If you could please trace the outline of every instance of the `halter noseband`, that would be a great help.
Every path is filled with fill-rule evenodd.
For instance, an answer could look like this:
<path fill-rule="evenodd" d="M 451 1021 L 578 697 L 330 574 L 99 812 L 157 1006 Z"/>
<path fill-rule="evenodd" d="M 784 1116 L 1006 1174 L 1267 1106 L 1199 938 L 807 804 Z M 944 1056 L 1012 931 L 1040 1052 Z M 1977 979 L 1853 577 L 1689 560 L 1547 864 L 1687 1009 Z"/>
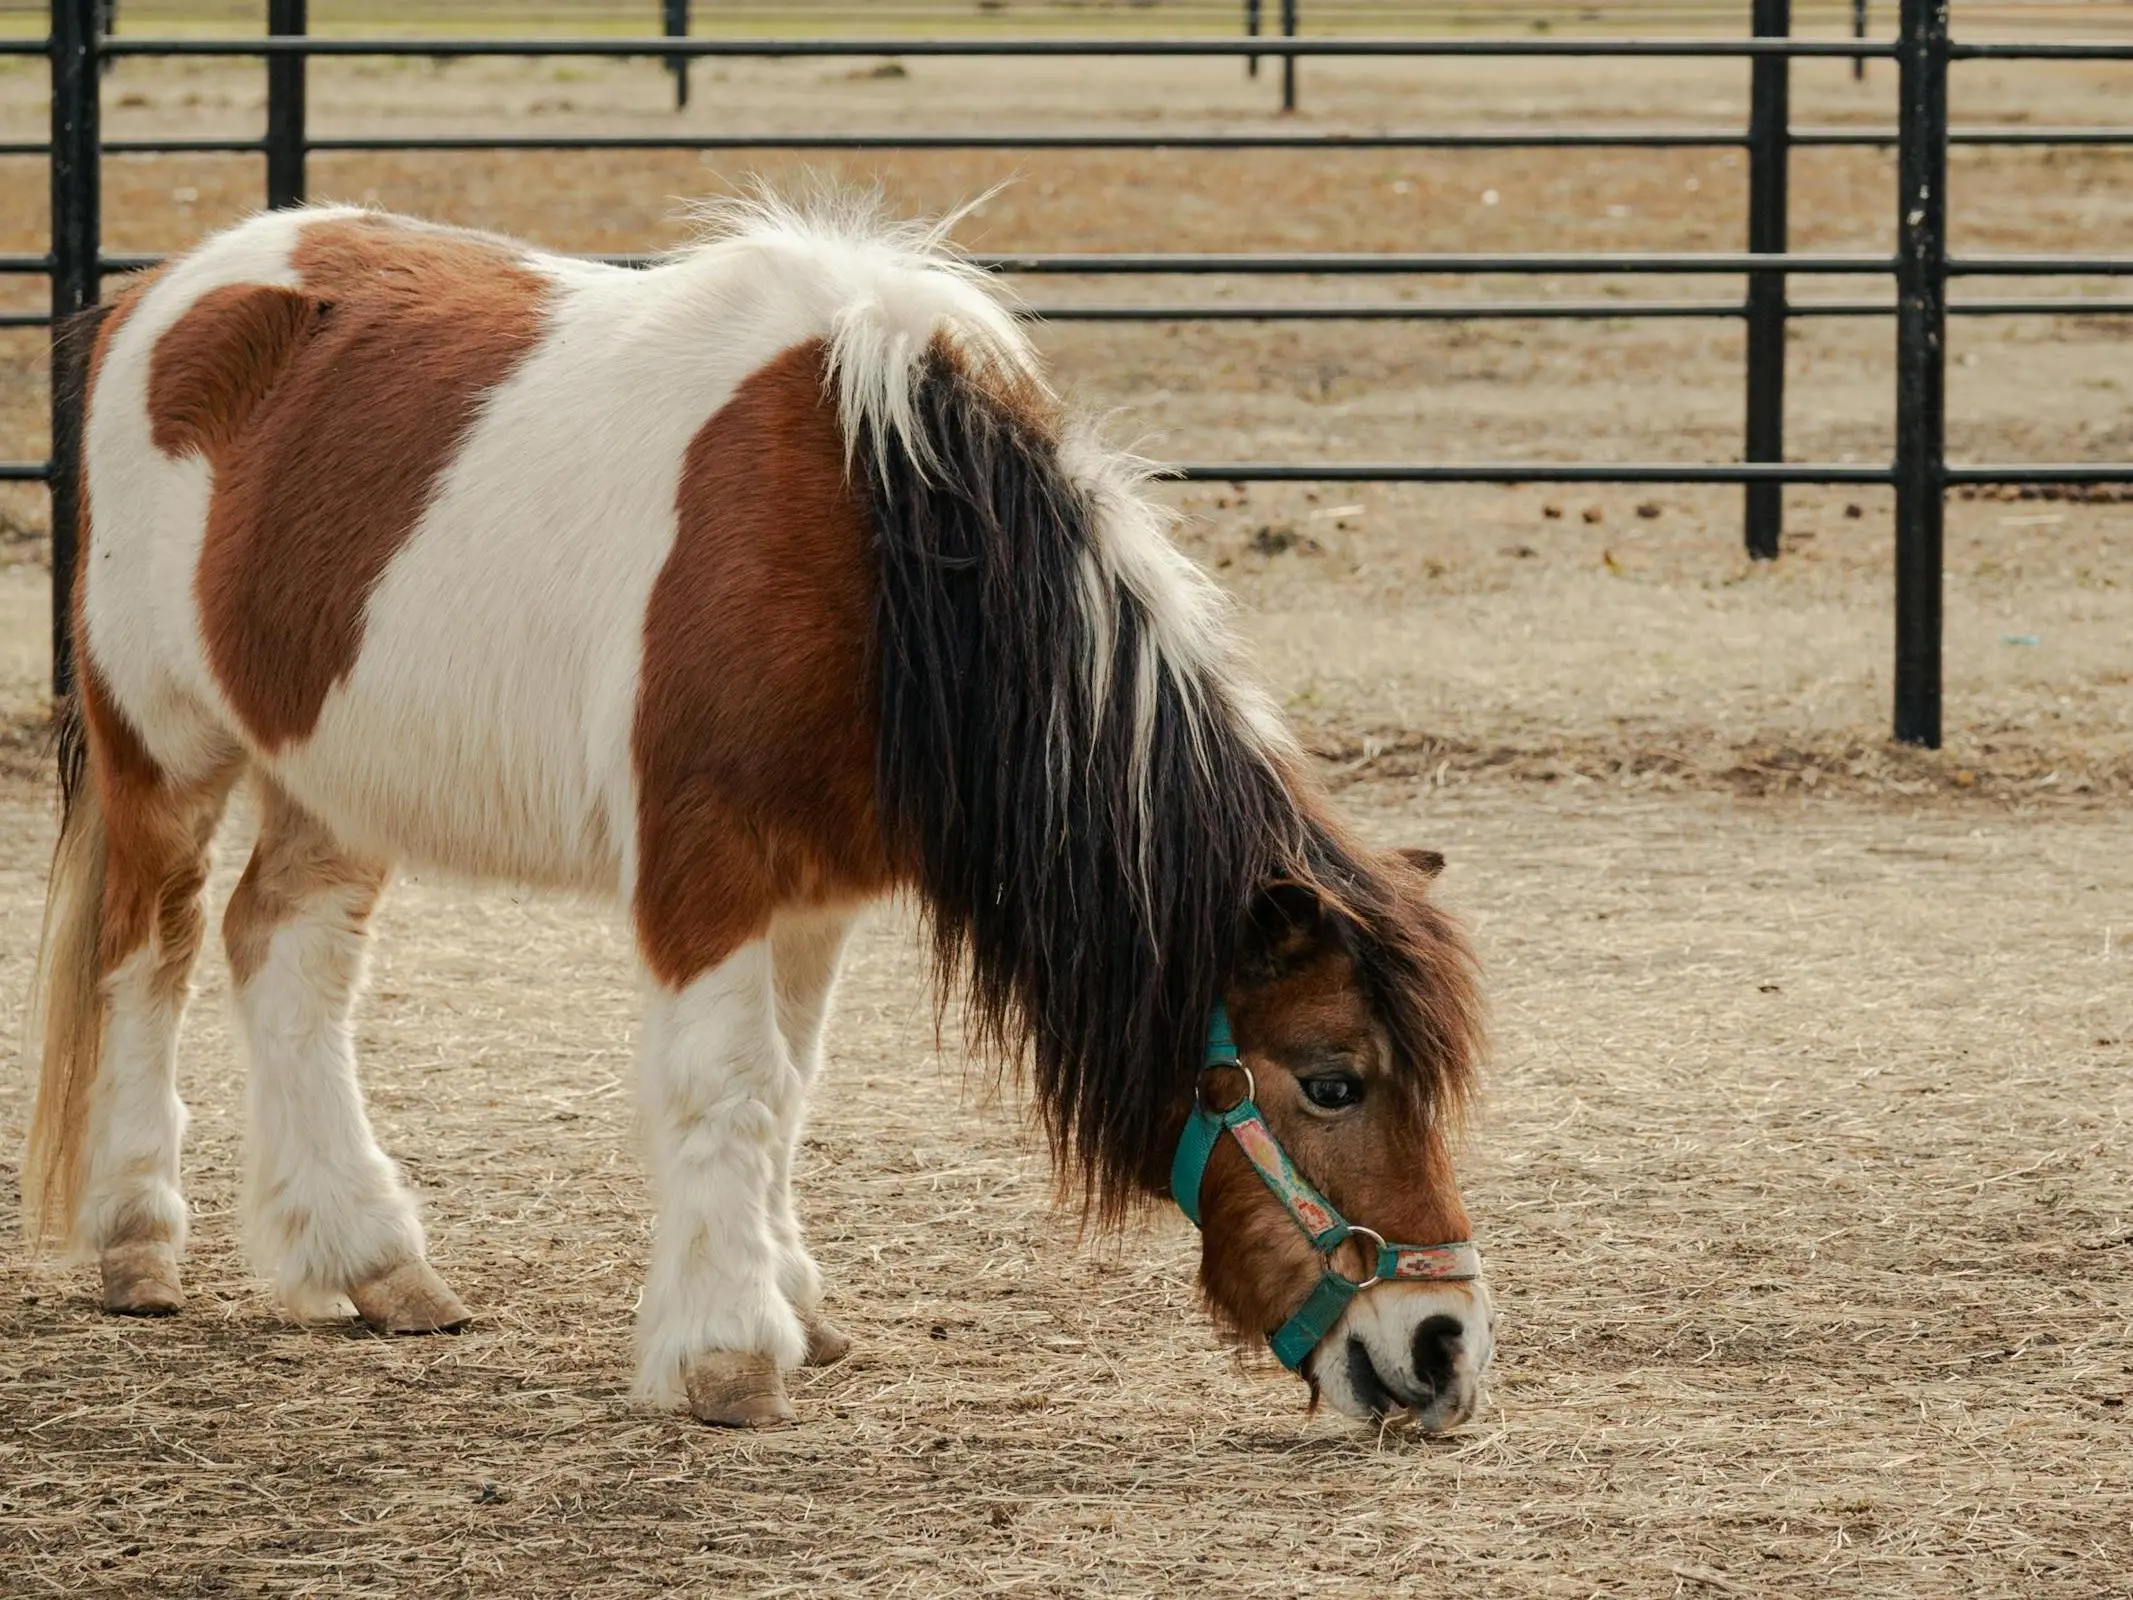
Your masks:
<path fill-rule="evenodd" d="M 1171 1194 L 1196 1228 L 1201 1225 L 1200 1192 L 1206 1167 L 1223 1132 L 1227 1131 L 1321 1256 L 1324 1266 L 1323 1278 L 1301 1306 L 1269 1339 L 1271 1350 L 1284 1366 L 1295 1372 L 1340 1317 L 1354 1296 L 1382 1281 L 1474 1281 L 1482 1275 L 1478 1247 L 1467 1241 L 1428 1245 L 1392 1244 L 1371 1229 L 1348 1222 L 1294 1166 L 1255 1104 L 1256 1084 L 1233 1042 L 1225 1003 L 1218 1000 L 1213 1008 L 1202 1075 L 1215 1068 L 1232 1067 L 1246 1074 L 1246 1093 L 1235 1105 L 1219 1113 L 1208 1108 L 1195 1086 L 1193 1106 L 1181 1136 L 1171 1171 Z M 1347 1278 L 1335 1264 L 1336 1251 L 1350 1237 L 1359 1237 L 1377 1246 L 1370 1277 L 1360 1281 Z"/>

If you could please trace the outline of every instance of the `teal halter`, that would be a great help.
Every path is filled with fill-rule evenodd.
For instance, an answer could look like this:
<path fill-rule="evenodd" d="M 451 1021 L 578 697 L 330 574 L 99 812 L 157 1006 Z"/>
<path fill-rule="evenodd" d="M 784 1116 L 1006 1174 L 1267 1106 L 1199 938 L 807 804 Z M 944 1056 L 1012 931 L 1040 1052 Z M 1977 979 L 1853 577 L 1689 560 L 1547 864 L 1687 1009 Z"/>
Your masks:
<path fill-rule="evenodd" d="M 1223 1113 L 1209 1109 L 1195 1088 L 1193 1108 L 1182 1133 L 1171 1171 L 1171 1193 L 1195 1227 L 1201 1226 L 1200 1197 L 1205 1170 L 1220 1137 L 1226 1130 L 1322 1257 L 1324 1276 L 1301 1306 L 1269 1339 L 1270 1348 L 1284 1366 L 1295 1372 L 1333 1326 L 1356 1295 L 1382 1281 L 1474 1281 L 1482 1276 L 1478 1247 L 1467 1241 L 1430 1245 L 1390 1244 L 1372 1229 L 1350 1223 L 1295 1168 L 1255 1104 L 1256 1086 L 1232 1039 L 1225 1002 L 1215 1002 L 1202 1074 L 1214 1068 L 1232 1067 L 1246 1074 L 1246 1095 Z M 1335 1264 L 1336 1252 L 1350 1237 L 1359 1237 L 1377 1246 L 1370 1277 L 1358 1282 L 1345 1276 Z"/>

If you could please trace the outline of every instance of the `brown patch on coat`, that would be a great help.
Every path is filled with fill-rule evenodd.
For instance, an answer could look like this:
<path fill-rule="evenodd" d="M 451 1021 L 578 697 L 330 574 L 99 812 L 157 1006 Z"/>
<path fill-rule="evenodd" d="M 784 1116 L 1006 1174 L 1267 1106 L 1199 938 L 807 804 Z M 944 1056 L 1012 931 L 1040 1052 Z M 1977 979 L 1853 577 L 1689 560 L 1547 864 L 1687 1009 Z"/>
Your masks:
<path fill-rule="evenodd" d="M 214 487 L 196 584 L 207 656 L 224 693 L 251 734 L 271 750 L 309 736 L 330 690 L 353 671 L 362 643 L 364 607 L 391 559 L 414 530 L 487 397 L 517 367 L 541 336 L 547 283 L 505 244 L 490 237 L 366 217 L 313 221 L 302 230 L 292 256 L 302 290 L 256 286 L 206 294 L 162 337 L 152 363 L 151 426 L 159 446 L 174 453 L 200 451 L 214 468 Z"/>
<path fill-rule="evenodd" d="M 343 995 L 353 991 L 369 919 L 389 873 L 387 867 L 349 855 L 321 822 L 275 785 L 261 780 L 261 830 L 253 853 L 227 907 L 222 928 L 234 986 L 247 986 L 264 967 L 275 931 L 302 915 L 338 918 L 345 936 L 336 946 L 342 964 L 339 971 L 315 974 L 323 986 Z"/>
<path fill-rule="evenodd" d="M 1466 1240 L 1471 1233 L 1442 1120 L 1416 1115 L 1413 1101 L 1398 1091 L 1399 1064 L 1390 1061 L 1386 1031 L 1373 1013 L 1353 959 L 1328 938 L 1310 939 L 1308 929 L 1283 930 L 1278 970 L 1230 996 L 1236 1039 L 1255 1080 L 1260 1111 L 1295 1165 L 1346 1218 L 1397 1243 L 1432 1244 Z M 1300 1307 L 1323 1274 L 1322 1259 L 1232 1138 L 1222 1138 L 1209 1162 L 1202 1182 L 1202 1286 L 1222 1321 L 1243 1337 L 1269 1335 Z M 1365 1088 L 1363 1105 L 1332 1118 L 1310 1110 L 1298 1080 L 1333 1066 L 1356 1072 Z M 1209 1074 L 1216 1105 L 1243 1088 Z M 1358 1260 L 1344 1263 L 1351 1271 L 1368 1269 Z"/>
<path fill-rule="evenodd" d="M 638 858 L 633 915 L 642 956 L 658 980 L 677 989 L 762 933 L 780 905 L 845 903 L 878 894 L 890 883 L 874 802 L 877 678 L 872 649 L 876 573 L 868 516 L 847 475 L 845 446 L 825 384 L 825 351 L 819 341 L 794 346 L 751 375 L 691 441 L 681 474 L 678 537 L 648 599 L 632 752 L 637 779 Z"/>
<path fill-rule="evenodd" d="M 215 288 L 202 295 L 158 341 L 149 358 L 148 402 L 152 443 L 167 456 L 200 454 L 221 470 L 243 438 L 255 414 L 326 315 L 328 307 L 312 293 L 282 286 L 237 284 Z"/>
<path fill-rule="evenodd" d="M 106 976 L 146 944 L 154 948 L 152 991 L 159 1000 L 175 1003 L 185 995 L 205 927 L 201 901 L 210 865 L 210 844 L 237 771 L 236 752 L 192 781 L 179 781 L 155 762 L 116 705 L 97 665 L 84 654 L 79 666 L 78 694 L 89 737 L 90 769 L 107 841 L 97 960 L 98 973 Z"/>

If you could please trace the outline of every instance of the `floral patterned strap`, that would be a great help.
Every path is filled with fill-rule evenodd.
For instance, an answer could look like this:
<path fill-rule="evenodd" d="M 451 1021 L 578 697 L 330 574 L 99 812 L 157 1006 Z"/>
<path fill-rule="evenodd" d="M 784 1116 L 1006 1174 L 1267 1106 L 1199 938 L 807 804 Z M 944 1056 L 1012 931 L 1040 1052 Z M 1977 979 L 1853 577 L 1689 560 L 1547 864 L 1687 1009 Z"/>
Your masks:
<path fill-rule="evenodd" d="M 1382 1278 L 1410 1281 L 1476 1281 L 1483 1275 L 1479 1248 L 1470 1241 L 1430 1245 L 1386 1244 L 1381 1252 L 1379 1273 Z"/>

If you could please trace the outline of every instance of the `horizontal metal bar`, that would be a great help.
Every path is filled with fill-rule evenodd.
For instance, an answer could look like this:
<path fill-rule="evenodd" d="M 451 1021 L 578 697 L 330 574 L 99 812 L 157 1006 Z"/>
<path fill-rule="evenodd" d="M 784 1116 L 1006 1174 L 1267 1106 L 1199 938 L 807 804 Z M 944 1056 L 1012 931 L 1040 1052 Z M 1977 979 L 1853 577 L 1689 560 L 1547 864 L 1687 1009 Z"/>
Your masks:
<path fill-rule="evenodd" d="M 105 139 L 100 145 L 106 155 L 254 154 L 266 150 L 266 141 L 262 138 L 219 138 L 144 140 Z"/>
<path fill-rule="evenodd" d="M 1590 275 L 1637 274 L 1734 274 L 1774 269 L 1796 274 L 1880 275 L 1894 271 L 1894 258 L 1883 255 L 1833 255 L 1770 253 L 1294 253 L 1175 253 L 1155 254 L 1115 253 L 1004 254 L 976 255 L 971 259 L 993 271 L 1034 274 L 1157 274 L 1161 273 L 1301 275 L 1373 274 L 1458 275 L 1477 273 Z"/>
<path fill-rule="evenodd" d="M 1023 308 L 1022 314 L 1032 320 L 1048 322 L 1464 322 L 1498 320 L 1671 320 L 1739 318 L 1747 313 L 1744 302 L 1708 300 L 1552 301 L 1491 300 L 1461 303 L 1365 302 L 1351 304 L 1256 302 L 1158 305 L 1106 304 L 1041 305 Z M 2133 315 L 2133 300 L 2082 300 L 2064 296 L 2050 299 L 1957 301 L 1946 308 L 1953 315 Z M 1786 312 L 1790 318 L 1890 316 L 1897 310 L 1893 301 L 1808 301 L 1793 301 Z"/>
<path fill-rule="evenodd" d="M 1709 300 L 1541 301 L 1493 300 L 1467 303 L 1366 302 L 1353 304 L 1257 302 L 1202 304 L 1075 304 L 1026 307 L 1022 314 L 1031 320 L 1057 323 L 1320 322 L 1453 322 L 1539 320 L 1721 320 L 1742 317 L 1746 308 L 1742 302 Z M 2133 300 L 2057 299 L 1955 301 L 1947 308 L 1952 315 L 2133 315 Z M 1794 301 L 1787 312 L 1792 318 L 1888 316 L 1896 309 L 1891 301 Z M 160 257 L 108 256 L 102 264 L 110 272 L 132 271 L 155 263 Z M 45 313 L 0 314 L 0 328 L 49 326 Z"/>
<path fill-rule="evenodd" d="M 308 150 L 334 152 L 566 150 L 961 150 L 965 149 L 1100 150 L 1177 149 L 1205 150 L 1554 149 L 1721 149 L 1746 147 L 1746 132 L 1726 129 L 1569 129 L 1555 130 L 1507 129 L 1361 132 L 1349 130 L 1202 134 L 943 133 L 765 134 L 685 136 L 454 136 L 434 138 L 332 137 L 308 140 Z M 1981 127 L 1951 132 L 1951 144 L 1978 146 L 2133 146 L 2133 127 L 2028 128 Z M 1793 144 L 1823 148 L 1894 147 L 1899 137 L 1893 130 L 1803 129 L 1791 134 Z M 261 142 L 223 145 L 213 141 L 171 141 L 169 149 L 262 148 Z M 104 147 L 119 154 L 165 147 L 112 141 Z"/>
<path fill-rule="evenodd" d="M 1672 463 L 1352 463 L 1184 462 L 1164 468 L 1164 475 L 1190 481 L 1508 483 L 1736 484 L 1755 482 L 1814 484 L 1887 484 L 1895 482 L 1894 467 L 1823 463 L 1746 463 L 1724 464 Z"/>
<path fill-rule="evenodd" d="M 1572 128 L 1559 130 L 1387 131 L 1135 134 L 1015 133 L 918 133 L 540 136 L 536 135 L 364 136 L 313 138 L 304 145 L 310 152 L 343 153 L 558 151 L 996 150 L 1189 150 L 1576 149 L 1720 149 L 1745 147 L 1745 132 L 1723 129 L 1628 130 Z M 2010 147 L 2133 147 L 2133 127 L 1979 127 L 1951 132 L 1951 144 Z M 110 155 L 254 154 L 267 148 L 263 138 L 107 139 L 101 148 Z M 1794 146 L 1820 148 L 1890 148 L 1898 142 L 1894 131 L 1804 127 L 1790 134 Z M 45 142 L 0 142 L 0 158 L 45 158 L 50 152 Z"/>
<path fill-rule="evenodd" d="M 2133 145 L 2133 127 L 2106 126 L 2074 127 L 1983 126 L 1952 129 L 1949 136 L 1950 145 L 1987 146 L 2114 146 Z M 1893 145 L 1897 137 L 1892 133 L 1880 141 Z"/>
<path fill-rule="evenodd" d="M 1025 307 L 1022 313 L 1032 320 L 1054 322 L 1193 322 L 1368 321 L 1452 322 L 1504 320 L 1716 319 L 1743 316 L 1744 304 L 1727 301 L 1491 301 L 1464 303 L 1371 302 L 1286 304 L 1269 302 L 1189 305 L 1120 305 L 1086 304 Z"/>
<path fill-rule="evenodd" d="M 1952 276 L 2114 276 L 2133 275 L 2133 256 L 2104 257 L 2054 256 L 1999 256 L 1995 257 L 1958 257 L 1947 260 L 1946 271 Z"/>
<path fill-rule="evenodd" d="M 304 36 L 109 38 L 100 47 L 105 56 L 180 56 L 535 57 L 564 56 L 626 58 L 721 57 L 1250 57 L 1606 57 L 1611 58 L 1894 57 L 1894 42 L 1750 38 L 1525 38 L 1424 39 L 1400 37 L 1284 37 L 1275 48 L 1265 39 L 1235 38 L 683 38 L 679 37 L 401 38 L 351 39 Z"/>
<path fill-rule="evenodd" d="M 1179 134 L 967 133 L 901 133 L 688 135 L 461 135 L 426 137 L 325 137 L 306 140 L 305 149 L 322 153 L 793 150 L 1231 150 L 1532 149 L 1676 149 L 1745 147 L 1746 133 L 1723 129 L 1626 130 L 1574 128 L 1550 131 L 1504 130 L 1372 132 L 1353 131 Z M 1951 143 L 1978 146 L 2133 146 L 2133 127 L 1980 127 L 1951 133 Z M 109 155 L 254 154 L 267 148 L 264 138 L 108 139 L 101 147 Z M 1822 148 L 1892 148 L 1898 140 L 1894 130 L 1795 129 L 1790 138 L 1796 146 Z M 0 158 L 46 158 L 50 147 L 43 142 L 0 142 Z"/>
<path fill-rule="evenodd" d="M 29 481 L 47 481 L 50 476 L 50 462 L 12 462 L 0 461 L 0 482 Z"/>
<path fill-rule="evenodd" d="M 1971 44 L 1952 43 L 1949 48 L 1950 60 L 2133 60 L 2133 42 L 2093 41 L 2046 42 L 2040 41 L 2015 41 Z"/>
<path fill-rule="evenodd" d="M 2094 146 L 2114 147 L 2133 144 L 2133 127 L 2099 126 L 1982 126 L 1950 130 L 1950 145 L 2031 147 Z M 1900 141 L 1897 131 L 1836 128 L 1804 128 L 1793 130 L 1788 137 L 1793 145 L 1820 148 L 1843 147 L 1893 147 Z"/>
<path fill-rule="evenodd" d="M 2133 300 L 2088 300 L 2062 296 L 2053 298 L 1989 300 L 1950 302 L 1944 307 L 1949 315 L 2075 315 L 2114 316 L 2133 315 Z"/>
<path fill-rule="evenodd" d="M 53 258 L 48 254 L 0 254 L 0 275 L 11 274 L 41 275 L 50 273 Z"/>
<path fill-rule="evenodd" d="M 1958 485 L 2019 484 L 2111 485 L 2116 484 L 2133 484 L 2133 463 L 2024 463 L 1949 465 L 1944 472 L 1945 482 Z"/>
<path fill-rule="evenodd" d="M 948 133 L 758 134 L 686 136 L 454 136 L 435 138 L 329 137 L 309 139 L 306 148 L 315 152 L 578 150 L 963 150 L 967 149 L 1098 150 L 1182 149 L 1201 150 L 1304 150 L 1610 148 L 1727 148 L 1745 145 L 1745 134 L 1726 130 L 1627 131 L 1570 129 L 1559 132 L 1503 130 L 1428 132 L 1356 132 L 1096 135 L 1043 133 L 969 134 Z"/>
<path fill-rule="evenodd" d="M 2096 315 L 2107 316 L 2133 314 L 2133 300 L 2091 300 L 2065 296 L 2046 298 L 2018 299 L 1984 299 L 1949 302 L 1944 309 L 1951 315 L 1990 316 L 2027 315 Z M 1791 301 L 1786 309 L 1788 317 L 1859 317 L 1892 315 L 1898 307 L 1891 301 Z"/>
<path fill-rule="evenodd" d="M 1728 274 L 1775 269 L 1797 274 L 1870 275 L 1892 272 L 1892 257 L 1741 253 L 1681 254 L 1422 254 L 1178 253 L 1106 253 L 1038 255 L 974 254 L 968 258 L 981 268 L 1002 273 L 1062 275 L 1464 275 L 1472 273 L 1594 275 L 1633 274 Z M 637 268 L 653 266 L 669 257 L 657 252 L 589 253 L 576 259 Z M 100 267 L 107 272 L 135 271 L 160 264 L 166 257 L 153 254 L 103 256 Z"/>

